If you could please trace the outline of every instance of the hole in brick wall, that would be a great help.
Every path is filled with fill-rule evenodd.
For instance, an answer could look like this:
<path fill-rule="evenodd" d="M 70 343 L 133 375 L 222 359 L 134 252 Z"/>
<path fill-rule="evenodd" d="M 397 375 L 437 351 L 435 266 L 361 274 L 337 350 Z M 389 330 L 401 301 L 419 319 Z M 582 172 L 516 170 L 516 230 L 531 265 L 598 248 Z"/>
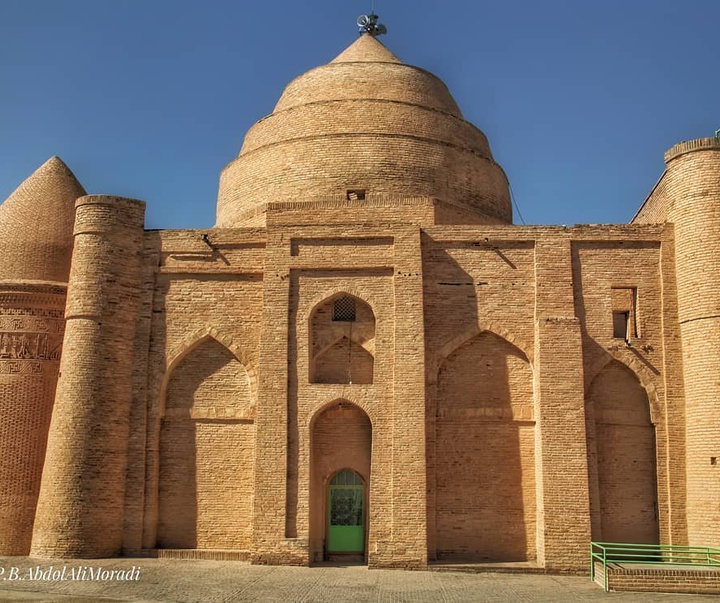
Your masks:
<path fill-rule="evenodd" d="M 354 189 L 356 190 L 347 190 L 346 195 L 346 200 L 351 201 L 360 201 L 365 200 L 366 196 L 366 190 Z"/>
<path fill-rule="evenodd" d="M 717 465 L 717 457 L 710 457 L 710 464 L 713 465 Z"/>

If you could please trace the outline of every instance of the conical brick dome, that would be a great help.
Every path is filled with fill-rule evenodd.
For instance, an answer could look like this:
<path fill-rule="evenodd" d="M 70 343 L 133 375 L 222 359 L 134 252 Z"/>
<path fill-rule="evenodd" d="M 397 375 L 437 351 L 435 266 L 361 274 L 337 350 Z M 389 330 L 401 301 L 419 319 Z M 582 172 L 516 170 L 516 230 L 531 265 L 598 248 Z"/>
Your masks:
<path fill-rule="evenodd" d="M 52 157 L 23 182 L 0 207 L 0 280 L 30 280 L 68 282 L 73 244 L 74 205 L 76 199 L 86 194 L 82 186 L 60 158 Z"/>
<path fill-rule="evenodd" d="M 271 115 L 256 123 L 247 134 L 239 157 L 228 165 L 221 175 L 216 226 L 225 227 L 262 224 L 268 203 L 283 201 L 345 200 L 348 190 L 364 190 L 367 199 L 426 197 L 454 206 L 457 223 L 510 223 L 512 218 L 507 179 L 499 165 L 494 162 L 485 135 L 464 118 L 444 83 L 426 70 L 404 64 L 375 38 L 365 34 L 330 63 L 303 74 L 288 85 Z"/>

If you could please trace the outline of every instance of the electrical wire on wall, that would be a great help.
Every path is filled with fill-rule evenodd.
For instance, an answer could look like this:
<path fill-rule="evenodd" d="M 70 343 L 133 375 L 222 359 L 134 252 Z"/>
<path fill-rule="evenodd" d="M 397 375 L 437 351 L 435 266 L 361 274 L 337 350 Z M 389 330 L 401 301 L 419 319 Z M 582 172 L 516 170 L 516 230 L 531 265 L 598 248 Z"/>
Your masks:
<path fill-rule="evenodd" d="M 352 382 L 351 368 L 352 366 L 351 360 L 352 350 L 352 328 L 353 322 L 351 321 L 347 324 L 349 325 L 348 332 L 348 382 L 351 386 Z"/>

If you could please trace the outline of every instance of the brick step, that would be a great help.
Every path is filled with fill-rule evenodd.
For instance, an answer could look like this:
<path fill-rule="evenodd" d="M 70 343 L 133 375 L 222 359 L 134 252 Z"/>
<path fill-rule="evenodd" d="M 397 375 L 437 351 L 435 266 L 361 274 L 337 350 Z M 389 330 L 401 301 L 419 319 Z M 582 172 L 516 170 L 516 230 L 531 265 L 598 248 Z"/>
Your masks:
<path fill-rule="evenodd" d="M 201 549 L 154 549 L 147 552 L 154 557 L 166 559 L 184 559 L 207 560 L 232 561 L 250 561 L 250 551 L 246 550 Z"/>
<path fill-rule="evenodd" d="M 447 571 L 477 573 L 489 572 L 496 573 L 510 573 L 541 574 L 552 573 L 532 562 L 497 562 L 489 563 L 457 562 L 444 562 L 432 562 L 428 565 L 428 569 L 432 571 Z"/>

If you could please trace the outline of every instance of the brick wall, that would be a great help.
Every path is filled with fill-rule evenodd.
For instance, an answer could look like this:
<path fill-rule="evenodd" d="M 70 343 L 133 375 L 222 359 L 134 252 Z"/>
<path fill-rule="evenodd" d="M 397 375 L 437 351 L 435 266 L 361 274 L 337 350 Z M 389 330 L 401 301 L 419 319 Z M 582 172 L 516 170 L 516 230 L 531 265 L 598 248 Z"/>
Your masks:
<path fill-rule="evenodd" d="M 485 332 L 466 343 L 448 357 L 440 368 L 435 424 L 437 557 L 487 561 L 512 561 L 533 559 L 535 555 L 536 520 L 532 370 L 524 354 L 497 335 Z"/>
<path fill-rule="evenodd" d="M 145 369 L 147 388 L 147 411 L 142 407 L 145 397 L 137 396 L 138 416 L 142 420 L 133 425 L 132 438 L 145 449 L 142 481 L 138 485 L 144 489 L 142 547 L 251 548 L 255 433 L 254 420 L 257 402 L 257 361 L 262 307 L 262 273 L 265 239 L 258 231 L 211 232 L 214 249 L 202 241 L 203 231 L 146 232 L 146 246 L 158 265 L 154 267 L 150 332 Z"/>
<path fill-rule="evenodd" d="M 593 381 L 588 392 L 587 428 L 589 466 L 591 486 L 591 512 L 599 515 L 599 526 L 594 525 L 593 536 L 594 541 L 658 544 L 659 540 L 655 432 L 650 420 L 650 410 L 647 394 L 631 371 L 619 362 L 613 361 L 604 368 Z"/>
<path fill-rule="evenodd" d="M 716 595 L 720 593 L 720 572 L 715 568 L 704 568 L 678 567 L 671 568 L 624 566 L 613 564 L 608 567 L 607 573 L 608 587 L 610 591 L 623 591 L 698 594 Z M 595 566 L 596 582 L 604 587 L 603 565 L 596 561 Z"/>
<path fill-rule="evenodd" d="M 255 430 L 253 424 L 228 419 L 222 420 L 201 419 L 197 420 L 167 420 L 162 427 L 160 437 L 159 509 L 157 548 L 222 549 L 251 549 Z"/>

